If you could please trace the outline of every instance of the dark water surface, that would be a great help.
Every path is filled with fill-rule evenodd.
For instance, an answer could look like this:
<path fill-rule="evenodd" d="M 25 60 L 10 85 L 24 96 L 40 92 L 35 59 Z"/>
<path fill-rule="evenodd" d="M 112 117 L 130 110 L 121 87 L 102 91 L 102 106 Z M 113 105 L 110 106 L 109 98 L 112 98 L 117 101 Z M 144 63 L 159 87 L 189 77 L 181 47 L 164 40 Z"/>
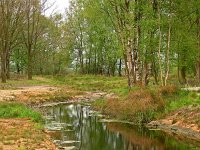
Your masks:
<path fill-rule="evenodd" d="M 69 149 L 90 150 L 188 150 L 192 149 L 196 150 L 200 148 L 198 148 L 189 144 L 188 142 L 181 142 L 161 132 L 157 131 L 151 131 L 147 129 L 141 127 L 120 123 L 104 123 L 100 122 L 101 119 L 95 115 L 91 110 L 89 106 L 85 106 L 78 104 L 72 104 L 68 105 L 60 105 L 46 108 L 46 125 L 49 130 L 58 130 L 53 132 L 52 133 L 52 137 L 55 143 L 57 143 L 60 149 L 71 150 Z"/>

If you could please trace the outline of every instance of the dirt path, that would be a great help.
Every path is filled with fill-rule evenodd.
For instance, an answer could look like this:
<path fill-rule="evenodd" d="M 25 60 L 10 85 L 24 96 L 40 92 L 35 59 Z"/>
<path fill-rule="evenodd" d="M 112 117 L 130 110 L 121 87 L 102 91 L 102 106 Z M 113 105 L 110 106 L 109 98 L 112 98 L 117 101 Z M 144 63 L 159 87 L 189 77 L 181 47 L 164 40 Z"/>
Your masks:
<path fill-rule="evenodd" d="M 28 86 L 26 87 L 19 87 L 16 89 L 4 90 L 0 90 L 0 101 L 15 101 L 24 102 L 28 101 L 32 97 L 38 98 L 39 96 L 50 95 L 54 94 L 55 92 L 59 90 L 60 89 L 56 87 L 46 86 Z"/>
<path fill-rule="evenodd" d="M 45 132 L 36 125 L 38 124 L 35 124 L 29 120 L 27 119 L 0 119 L 0 150 L 56 150 L 56 149 L 55 145 L 51 143 L 48 135 L 44 133 Z"/>

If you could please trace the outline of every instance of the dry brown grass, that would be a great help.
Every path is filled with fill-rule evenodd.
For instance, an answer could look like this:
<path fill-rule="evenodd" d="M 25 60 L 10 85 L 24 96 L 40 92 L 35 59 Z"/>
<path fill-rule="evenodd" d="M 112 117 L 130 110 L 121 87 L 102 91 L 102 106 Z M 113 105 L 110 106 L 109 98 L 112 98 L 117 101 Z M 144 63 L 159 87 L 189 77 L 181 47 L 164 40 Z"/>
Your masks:
<path fill-rule="evenodd" d="M 168 86 L 160 87 L 159 91 L 158 89 L 158 94 L 160 94 L 162 96 L 169 96 L 174 94 L 178 91 L 178 87 L 174 85 L 166 85 Z"/>
<path fill-rule="evenodd" d="M 159 94 L 156 94 L 149 90 L 145 89 L 139 89 L 141 90 L 134 91 L 129 93 L 129 94 L 126 98 L 122 100 L 116 99 L 108 99 L 103 107 L 103 112 L 114 117 L 116 117 L 120 119 L 124 119 L 137 123 L 141 123 L 151 120 L 153 116 L 152 115 L 153 112 L 164 107 L 164 102 Z"/>

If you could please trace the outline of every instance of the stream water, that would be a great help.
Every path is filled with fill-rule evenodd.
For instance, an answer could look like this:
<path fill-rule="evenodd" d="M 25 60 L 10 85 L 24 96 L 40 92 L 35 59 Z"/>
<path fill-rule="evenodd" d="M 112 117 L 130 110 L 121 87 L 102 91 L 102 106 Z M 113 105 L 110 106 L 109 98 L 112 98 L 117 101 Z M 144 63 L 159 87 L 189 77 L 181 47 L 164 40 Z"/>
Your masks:
<path fill-rule="evenodd" d="M 46 117 L 46 128 L 50 131 L 53 141 L 58 145 L 59 149 L 70 150 L 76 149 L 83 150 L 188 150 L 193 149 L 197 150 L 198 148 L 191 145 L 185 142 L 178 141 L 175 139 L 159 131 L 151 131 L 144 128 L 123 123 L 107 123 L 101 122 L 100 117 L 93 112 L 89 106 L 85 106 L 78 104 L 69 104 L 67 105 L 59 105 L 45 108 Z"/>

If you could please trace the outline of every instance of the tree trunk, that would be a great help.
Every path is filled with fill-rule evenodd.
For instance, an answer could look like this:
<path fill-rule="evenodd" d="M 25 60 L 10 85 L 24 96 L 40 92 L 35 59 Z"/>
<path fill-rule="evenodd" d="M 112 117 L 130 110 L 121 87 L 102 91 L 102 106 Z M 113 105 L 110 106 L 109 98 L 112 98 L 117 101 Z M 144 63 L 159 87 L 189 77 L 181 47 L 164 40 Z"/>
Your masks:
<path fill-rule="evenodd" d="M 132 48 L 131 44 L 132 45 L 131 39 L 129 37 L 128 42 L 128 43 L 126 47 L 127 64 L 128 79 L 128 84 L 130 88 L 133 86 L 136 80 L 134 79 L 136 78 L 135 75 L 135 69 L 134 71 L 135 67 L 135 64 L 133 64 Z"/>
<path fill-rule="evenodd" d="M 160 9 L 161 5 L 159 1 L 158 8 L 158 20 L 159 24 L 158 22 L 159 37 L 158 53 L 158 62 L 160 73 L 160 78 L 162 87 L 164 85 L 163 78 L 162 66 L 161 57 L 161 52 L 162 42 L 162 38 L 161 23 L 161 12 L 160 11 L 161 7 Z"/>
<path fill-rule="evenodd" d="M 140 45 L 141 31 L 140 22 L 142 14 L 141 14 L 142 12 L 140 7 L 141 3 L 139 0 L 135 0 L 135 17 L 134 19 L 136 26 L 134 30 L 135 34 L 134 32 L 134 46 L 133 55 L 134 59 L 133 57 L 134 65 L 134 83 L 140 82 L 141 84 L 143 76 L 142 73 L 142 62 L 140 60 Z"/>
<path fill-rule="evenodd" d="M 197 31 L 198 45 L 199 50 L 197 63 L 196 66 L 196 75 L 197 81 L 200 85 L 200 19 L 199 12 L 197 12 Z"/>
<path fill-rule="evenodd" d="M 19 76 L 20 72 L 20 69 L 19 62 L 17 60 L 16 67 L 17 73 Z"/>
<path fill-rule="evenodd" d="M 196 69 L 196 74 L 197 82 L 200 83 L 200 57 L 198 62 L 197 60 Z"/>
<path fill-rule="evenodd" d="M 178 52 L 178 58 L 177 56 L 178 62 L 177 71 L 179 83 L 181 83 L 180 68 L 180 54 Z"/>
<path fill-rule="evenodd" d="M 1 55 L 1 79 L 2 83 L 6 83 L 6 53 L 3 51 Z"/>
<path fill-rule="evenodd" d="M 28 54 L 28 66 L 27 70 L 28 76 L 28 80 L 32 80 L 32 60 L 31 47 L 29 47 Z"/>
<path fill-rule="evenodd" d="M 171 23 L 172 15 L 170 14 L 169 22 L 168 33 L 167 45 L 166 58 L 166 72 L 165 76 L 164 85 L 165 87 L 167 85 L 168 75 L 169 77 L 170 63 L 170 49 L 171 35 Z M 171 6 L 171 2 L 170 0 L 170 4 Z"/>
<path fill-rule="evenodd" d="M 122 72 L 121 74 L 122 68 L 122 60 L 120 58 L 119 63 L 119 67 L 118 72 L 119 76 L 122 76 Z"/>
<path fill-rule="evenodd" d="M 6 63 L 6 76 L 9 81 L 10 78 L 10 60 L 9 56 L 7 56 Z"/>
<path fill-rule="evenodd" d="M 91 59 L 89 55 L 88 69 L 88 74 L 92 72 L 90 71 L 91 69 Z"/>
<path fill-rule="evenodd" d="M 147 86 L 148 82 L 148 65 L 145 59 L 144 66 L 142 76 L 142 86 Z"/>
<path fill-rule="evenodd" d="M 84 73 L 84 69 L 83 66 L 84 68 L 83 59 L 83 55 L 82 50 L 79 50 L 79 59 L 80 69 L 80 73 L 83 74 Z"/>
<path fill-rule="evenodd" d="M 184 84 L 188 83 L 187 82 L 186 77 L 186 66 L 182 66 L 180 72 L 181 70 L 181 82 Z"/>

